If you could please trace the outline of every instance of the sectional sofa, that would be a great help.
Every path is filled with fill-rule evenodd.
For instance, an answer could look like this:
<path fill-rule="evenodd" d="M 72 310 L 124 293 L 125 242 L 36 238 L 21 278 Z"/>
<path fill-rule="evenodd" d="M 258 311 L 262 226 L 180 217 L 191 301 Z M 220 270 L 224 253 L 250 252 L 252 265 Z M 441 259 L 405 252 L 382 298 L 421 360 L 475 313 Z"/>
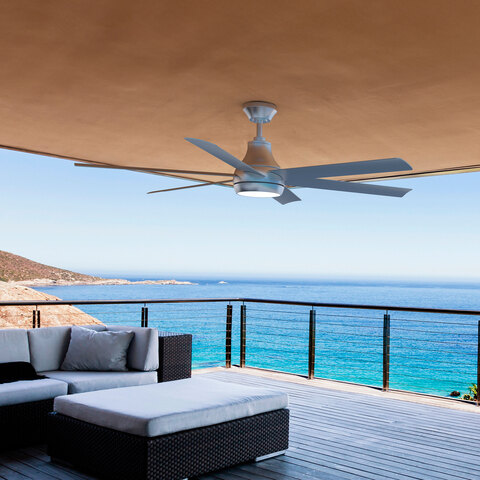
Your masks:
<path fill-rule="evenodd" d="M 191 368 L 191 335 L 180 335 L 176 340 L 182 347 L 179 357 L 169 354 L 178 360 L 163 361 L 168 344 L 164 341 L 172 338 L 172 334 L 159 334 L 158 329 L 134 327 L 94 325 L 87 327 L 99 331 L 131 331 L 135 333 L 127 353 L 127 363 L 128 371 L 115 372 L 83 371 L 65 371 L 60 369 L 69 345 L 72 327 L 52 327 L 32 329 L 8 329 L 0 330 L 0 363 L 13 362 L 30 362 L 38 374 L 46 377 L 41 379 L 20 381 L 0 384 L 0 448 L 4 449 L 41 442 L 45 439 L 47 414 L 52 411 L 54 398 L 62 395 L 125 387 L 153 384 L 164 379 L 173 380 L 189 377 Z"/>

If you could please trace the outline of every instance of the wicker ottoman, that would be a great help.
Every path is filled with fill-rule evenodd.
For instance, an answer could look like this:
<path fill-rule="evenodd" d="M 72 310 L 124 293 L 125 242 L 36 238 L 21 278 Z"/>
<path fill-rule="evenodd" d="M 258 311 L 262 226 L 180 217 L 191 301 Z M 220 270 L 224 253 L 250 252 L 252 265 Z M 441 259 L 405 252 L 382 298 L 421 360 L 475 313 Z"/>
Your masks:
<path fill-rule="evenodd" d="M 160 479 L 171 480 L 187 478 L 285 451 L 288 447 L 289 422 L 288 399 L 284 393 L 211 380 L 201 375 L 194 378 L 159 384 L 130 387 L 63 396 L 55 399 L 55 411 L 49 415 L 48 436 L 48 452 L 52 460 L 65 462 L 102 478 L 117 479 Z"/>

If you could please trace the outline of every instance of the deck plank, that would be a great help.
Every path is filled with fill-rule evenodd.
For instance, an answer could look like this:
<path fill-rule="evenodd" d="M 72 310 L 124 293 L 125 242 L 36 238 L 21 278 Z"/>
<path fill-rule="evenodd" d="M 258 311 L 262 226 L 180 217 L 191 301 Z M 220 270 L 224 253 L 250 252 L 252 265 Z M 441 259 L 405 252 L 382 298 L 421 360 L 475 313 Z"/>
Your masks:
<path fill-rule="evenodd" d="M 49 474 L 45 473 L 38 469 L 30 466 L 18 460 L 13 456 L 9 454 L 0 456 L 0 465 L 4 466 L 30 479 L 47 480 L 59 479 L 63 480 L 61 475 L 53 476 Z"/>
<path fill-rule="evenodd" d="M 199 477 L 199 480 L 351 480 L 371 479 L 422 480 L 450 480 L 459 479 L 480 480 L 480 453 L 477 448 L 480 437 L 480 414 L 375 395 L 330 389 L 267 377 L 263 375 L 246 374 L 224 370 L 204 374 L 221 381 L 270 388 L 286 391 L 290 399 L 291 423 L 290 448 L 285 455 L 260 462 L 241 465 Z M 50 463 L 43 447 L 31 447 L 0 454 L 0 480 L 94 480 L 90 476 L 67 467 Z"/>
<path fill-rule="evenodd" d="M 3 465 L 0 465 L 0 479 L 5 480 L 28 480 L 32 477 L 28 477 L 7 467 Z"/>

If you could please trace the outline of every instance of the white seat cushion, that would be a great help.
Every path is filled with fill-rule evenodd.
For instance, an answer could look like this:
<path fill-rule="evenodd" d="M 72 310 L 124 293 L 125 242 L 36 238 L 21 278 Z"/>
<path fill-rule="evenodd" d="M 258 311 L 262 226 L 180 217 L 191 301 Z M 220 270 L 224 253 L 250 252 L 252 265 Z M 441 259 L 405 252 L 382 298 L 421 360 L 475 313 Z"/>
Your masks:
<path fill-rule="evenodd" d="M 67 394 L 68 386 L 65 382 L 49 379 L 38 379 L 40 380 L 19 381 L 10 383 L 0 384 L 0 406 L 12 405 L 49 399 Z"/>
<path fill-rule="evenodd" d="M 288 407 L 288 397 L 285 393 L 213 380 L 197 376 L 193 378 L 150 385 L 109 390 L 59 397 L 55 399 L 54 408 L 59 413 L 90 423 L 120 431 L 147 437 L 152 437 L 221 423 L 266 412 Z"/>
<path fill-rule="evenodd" d="M 107 372 L 85 371 L 48 371 L 41 374 L 54 379 L 60 380 L 68 384 L 68 393 L 77 393 L 88 392 L 107 389 L 114 389 L 120 387 L 126 387 L 143 385 L 157 383 L 157 372 L 139 372 L 135 371 L 123 372 Z"/>

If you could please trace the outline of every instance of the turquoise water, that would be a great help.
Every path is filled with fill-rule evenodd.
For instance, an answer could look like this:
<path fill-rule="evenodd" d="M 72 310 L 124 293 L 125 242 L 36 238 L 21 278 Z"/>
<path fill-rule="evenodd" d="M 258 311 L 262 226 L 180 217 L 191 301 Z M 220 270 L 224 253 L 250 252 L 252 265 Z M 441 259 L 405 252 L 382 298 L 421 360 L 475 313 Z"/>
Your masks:
<path fill-rule="evenodd" d="M 44 287 L 37 289 L 67 300 L 174 298 L 199 298 L 238 297 L 321 302 L 480 310 L 480 286 L 471 286 L 398 283 L 392 284 L 326 282 L 312 283 L 264 282 L 230 282 L 226 284 L 210 281 L 200 281 L 196 286 L 159 285 L 94 286 Z M 466 394 L 470 384 L 476 381 L 477 339 L 478 317 L 470 316 L 400 312 L 391 312 L 391 351 L 390 384 L 391 388 L 445 395 L 456 389 Z M 382 341 L 383 311 L 317 308 L 316 312 L 317 326 L 315 376 L 378 386 L 382 385 Z M 307 373 L 309 307 L 302 307 L 247 303 L 247 365 L 302 374 Z M 198 368 L 225 364 L 225 324 L 226 302 L 202 304 L 149 304 L 149 324 L 162 330 L 193 333 L 194 338 L 194 366 Z M 82 306 L 81 309 L 107 323 L 139 325 L 141 305 L 122 305 L 100 306 Z M 234 364 L 239 360 L 239 303 L 234 303 L 232 350 Z"/>

